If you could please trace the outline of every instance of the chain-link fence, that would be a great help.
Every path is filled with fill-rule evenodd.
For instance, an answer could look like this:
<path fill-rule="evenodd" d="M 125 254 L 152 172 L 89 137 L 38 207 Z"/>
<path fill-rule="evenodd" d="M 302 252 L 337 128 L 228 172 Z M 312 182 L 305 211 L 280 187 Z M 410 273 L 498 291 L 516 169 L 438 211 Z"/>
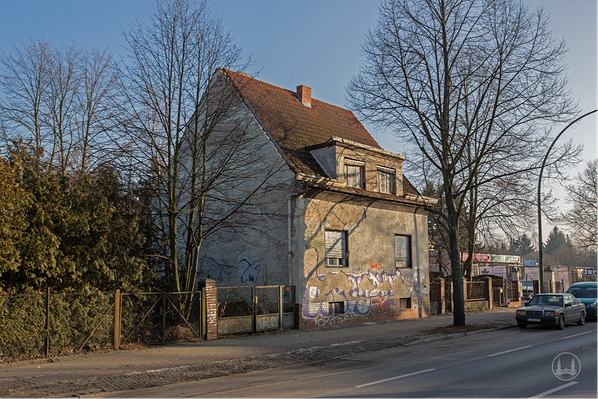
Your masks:
<path fill-rule="evenodd" d="M 101 292 L 89 293 L 52 293 L 51 292 L 22 295 L 0 295 L 0 363 L 113 348 L 129 344 L 156 344 L 183 340 L 192 341 L 201 339 L 201 323 L 202 317 L 201 292 L 167 293 L 160 292 L 140 293 Z"/>
<path fill-rule="evenodd" d="M 0 295 L 0 347 L 0 362 L 4 362 L 10 359 L 18 360 L 20 359 L 41 357 L 45 355 L 46 320 L 46 296 L 42 294 L 35 294 L 31 295 L 16 295 L 10 296 L 4 295 Z"/>
<path fill-rule="evenodd" d="M 132 345 L 149 345 L 177 341 L 196 341 L 204 338 L 208 322 L 206 305 L 201 301 L 205 291 L 174 293 L 157 292 L 135 293 L 106 292 L 86 293 L 52 293 L 48 292 L 26 295 L 12 295 L 0 294 L 0 363 L 51 356 L 93 351 Z M 294 327 L 295 320 L 294 287 L 280 286 L 254 287 L 217 287 L 216 292 L 217 304 L 210 305 L 211 312 L 216 308 L 219 330 L 221 320 L 227 320 L 228 326 L 222 327 L 237 332 L 242 331 L 247 332 Z"/>
<path fill-rule="evenodd" d="M 0 296 L 0 358 L 1 362 L 23 359 L 28 359 L 102 349 L 112 345 L 114 293 L 84 293 L 70 294 L 46 292 L 26 295 Z"/>
<path fill-rule="evenodd" d="M 121 331 L 122 337 L 121 345 L 134 343 L 149 344 L 155 344 L 182 340 L 193 341 L 201 339 L 201 291 L 194 292 L 170 293 L 122 293 Z"/>
<path fill-rule="evenodd" d="M 280 288 L 277 286 L 265 286 L 261 287 L 256 287 L 256 302 L 255 307 L 256 315 L 276 314 L 279 313 L 280 292 Z"/>
<path fill-rule="evenodd" d="M 98 292 L 86 294 L 50 294 L 48 317 L 48 356 L 74 353 L 104 349 L 112 346 L 114 320 L 113 310 L 114 306 L 114 294 Z"/>
<path fill-rule="evenodd" d="M 251 316 L 253 315 L 253 287 L 217 287 L 218 318 L 228 317 Z"/>

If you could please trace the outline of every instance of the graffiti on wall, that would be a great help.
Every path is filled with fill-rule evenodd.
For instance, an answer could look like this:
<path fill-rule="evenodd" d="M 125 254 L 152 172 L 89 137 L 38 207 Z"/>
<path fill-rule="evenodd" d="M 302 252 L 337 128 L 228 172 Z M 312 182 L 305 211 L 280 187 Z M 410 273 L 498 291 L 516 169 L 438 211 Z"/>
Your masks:
<path fill-rule="evenodd" d="M 396 297 L 409 297 L 418 299 L 428 294 L 424 279 L 425 275 L 423 271 L 415 270 L 404 271 L 399 268 L 390 272 L 382 271 L 381 265 L 370 263 L 369 270 L 358 269 L 338 272 L 328 272 L 331 276 L 340 275 L 345 277 L 348 288 L 336 287 L 331 289 L 327 283 L 321 284 L 325 280 L 320 270 L 316 274 L 317 278 L 311 278 L 304 293 L 302 312 L 304 318 L 310 319 L 318 326 L 328 326 L 346 322 L 351 320 L 356 316 L 391 316 L 399 314 L 399 302 Z M 344 314 L 331 314 L 329 302 L 343 302 L 345 306 Z M 419 300 L 414 300 L 412 305 L 411 311 L 417 311 Z"/>
<path fill-rule="evenodd" d="M 260 267 L 259 260 L 252 263 L 244 259 L 238 263 L 239 278 L 240 277 L 242 284 L 248 281 L 256 283 Z"/>

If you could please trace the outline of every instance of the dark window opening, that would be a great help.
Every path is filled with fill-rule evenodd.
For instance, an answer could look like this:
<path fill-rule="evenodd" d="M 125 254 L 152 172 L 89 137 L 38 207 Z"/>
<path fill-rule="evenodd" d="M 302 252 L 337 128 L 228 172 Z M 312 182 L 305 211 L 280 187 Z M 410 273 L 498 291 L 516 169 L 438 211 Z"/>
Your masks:
<path fill-rule="evenodd" d="M 330 310 L 330 314 L 344 314 L 345 312 L 344 306 L 344 302 L 330 302 L 329 304 Z"/>

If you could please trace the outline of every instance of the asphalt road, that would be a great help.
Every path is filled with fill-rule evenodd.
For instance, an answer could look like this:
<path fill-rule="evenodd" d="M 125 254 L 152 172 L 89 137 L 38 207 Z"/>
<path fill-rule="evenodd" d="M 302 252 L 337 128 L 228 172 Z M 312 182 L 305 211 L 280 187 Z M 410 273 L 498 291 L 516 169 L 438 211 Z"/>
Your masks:
<path fill-rule="evenodd" d="M 572 325 L 561 331 L 545 327 L 529 327 L 525 330 L 515 329 L 500 330 L 489 333 L 459 337 L 451 340 L 422 343 L 343 357 L 321 363 L 307 364 L 260 371 L 125 393 L 119 393 L 118 397 L 344 397 L 522 397 L 597 397 L 597 325 L 594 321 L 583 326 Z M 579 359 L 580 365 L 576 364 L 577 376 L 569 380 L 560 380 L 554 373 L 557 356 L 562 355 L 564 369 L 570 366 L 571 356 L 565 353 L 572 353 Z M 572 378 L 567 373 L 562 378 Z"/>

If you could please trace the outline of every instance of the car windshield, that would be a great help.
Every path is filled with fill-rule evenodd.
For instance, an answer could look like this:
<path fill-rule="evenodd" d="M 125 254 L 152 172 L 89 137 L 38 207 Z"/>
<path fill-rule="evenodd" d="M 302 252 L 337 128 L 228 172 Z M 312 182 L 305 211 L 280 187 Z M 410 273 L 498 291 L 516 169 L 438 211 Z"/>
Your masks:
<path fill-rule="evenodd" d="M 550 305 L 558 306 L 562 306 L 562 296 L 560 295 L 538 295 L 534 297 L 533 297 L 531 301 L 529 302 L 529 306 Z"/>
<path fill-rule="evenodd" d="M 598 288 L 594 287 L 571 287 L 567 292 L 571 294 L 578 298 L 597 298 L 597 296 Z"/>

